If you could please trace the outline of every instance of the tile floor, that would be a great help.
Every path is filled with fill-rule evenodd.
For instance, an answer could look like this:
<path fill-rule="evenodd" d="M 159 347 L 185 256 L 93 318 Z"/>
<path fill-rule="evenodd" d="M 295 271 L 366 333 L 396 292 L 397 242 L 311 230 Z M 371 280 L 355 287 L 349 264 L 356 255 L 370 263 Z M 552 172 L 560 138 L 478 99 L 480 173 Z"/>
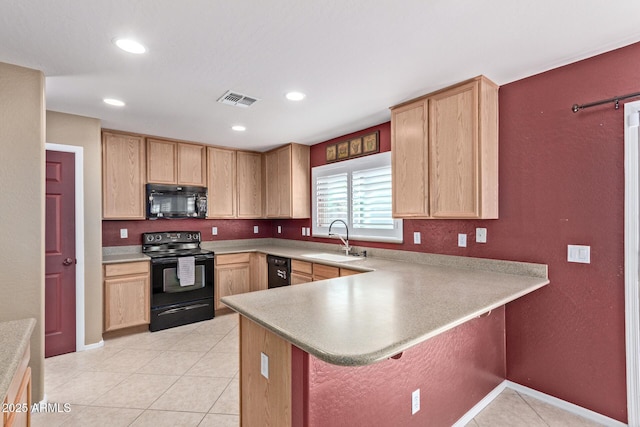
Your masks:
<path fill-rule="evenodd" d="M 75 426 L 193 426 L 238 427 L 239 420 L 238 314 L 219 315 L 212 320 L 152 333 L 146 332 L 107 340 L 102 348 L 45 359 L 45 392 L 50 403 L 71 403 L 71 412 L 33 414 L 32 425 L 36 427 Z M 596 426 L 596 424 L 514 391 L 507 388 L 467 426 L 474 427 Z"/>

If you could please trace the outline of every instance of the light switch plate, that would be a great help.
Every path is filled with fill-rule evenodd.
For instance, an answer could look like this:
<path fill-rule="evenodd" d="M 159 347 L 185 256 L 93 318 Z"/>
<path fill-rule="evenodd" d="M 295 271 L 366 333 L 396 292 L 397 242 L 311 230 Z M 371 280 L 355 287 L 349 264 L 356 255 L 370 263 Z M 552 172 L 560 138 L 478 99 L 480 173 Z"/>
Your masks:
<path fill-rule="evenodd" d="M 253 227 L 254 234 L 258 234 L 259 232 L 259 225 L 258 227 L 257 225 Z"/>
<path fill-rule="evenodd" d="M 277 227 L 277 233 L 280 234 L 281 234 L 282 230 L 281 226 L 279 224 Z"/>
<path fill-rule="evenodd" d="M 467 245 L 467 235 L 463 233 L 459 233 L 461 234 L 458 234 L 458 246 L 461 247 L 466 247 Z"/>
<path fill-rule="evenodd" d="M 217 235 L 218 233 L 218 228 L 216 227 L 212 227 L 212 235 Z"/>
<path fill-rule="evenodd" d="M 568 262 L 583 263 L 590 264 L 590 246 L 578 245 L 568 245 L 568 253 L 567 258 Z"/>
<path fill-rule="evenodd" d="M 128 229 L 120 229 L 120 237 L 124 239 L 127 238 L 128 238 Z"/>
<path fill-rule="evenodd" d="M 486 243 L 487 241 L 487 229 L 485 228 L 476 228 L 476 243 Z"/>
<path fill-rule="evenodd" d="M 414 244 L 421 244 L 421 233 L 419 232 L 415 232 L 413 233 L 414 239 Z"/>
<path fill-rule="evenodd" d="M 269 379 L 269 357 L 265 354 L 261 352 L 261 375 L 267 379 Z"/>

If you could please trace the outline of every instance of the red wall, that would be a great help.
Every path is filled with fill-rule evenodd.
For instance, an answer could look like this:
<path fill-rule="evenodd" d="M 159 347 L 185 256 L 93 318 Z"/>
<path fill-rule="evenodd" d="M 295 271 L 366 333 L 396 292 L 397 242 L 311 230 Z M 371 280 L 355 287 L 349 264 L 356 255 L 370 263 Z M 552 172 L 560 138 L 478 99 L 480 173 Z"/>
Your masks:
<path fill-rule="evenodd" d="M 450 426 L 473 407 L 481 399 L 503 381 L 505 372 L 504 308 L 495 310 L 487 317 L 475 319 L 424 342 L 404 352 L 399 359 L 389 359 L 368 366 L 348 367 L 332 365 L 315 358 L 296 348 L 292 351 L 294 388 L 292 413 L 295 426 L 321 427 L 330 426 Z M 411 393 L 419 387 L 421 398 L 421 409 L 415 415 L 411 415 Z"/>
<path fill-rule="evenodd" d="M 220 220 L 186 219 L 173 220 L 160 219 L 156 220 L 124 221 L 114 221 L 110 220 L 102 222 L 103 247 L 113 246 L 142 245 L 142 233 L 162 231 L 201 231 L 202 241 L 258 238 L 273 237 L 272 220 Z M 128 230 L 128 238 L 120 239 L 120 231 L 123 227 Z M 213 236 L 211 230 L 213 226 L 218 227 L 218 235 Z M 255 235 L 253 229 L 254 225 L 259 226 L 259 233 Z"/>

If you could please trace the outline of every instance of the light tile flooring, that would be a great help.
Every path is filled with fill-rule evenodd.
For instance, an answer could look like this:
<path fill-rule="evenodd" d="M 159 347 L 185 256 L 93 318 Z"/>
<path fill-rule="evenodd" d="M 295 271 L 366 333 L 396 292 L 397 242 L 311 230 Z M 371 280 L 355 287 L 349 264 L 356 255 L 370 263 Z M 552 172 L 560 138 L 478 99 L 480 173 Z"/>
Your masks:
<path fill-rule="evenodd" d="M 226 314 L 207 321 L 152 333 L 146 332 L 107 340 L 102 348 L 45 359 L 45 392 L 50 403 L 71 403 L 71 412 L 54 412 L 33 414 L 32 425 L 36 427 L 75 426 L 193 426 L 238 427 L 239 420 L 238 314 Z M 467 426 L 474 427 L 596 426 L 595 424 L 507 388 Z"/>

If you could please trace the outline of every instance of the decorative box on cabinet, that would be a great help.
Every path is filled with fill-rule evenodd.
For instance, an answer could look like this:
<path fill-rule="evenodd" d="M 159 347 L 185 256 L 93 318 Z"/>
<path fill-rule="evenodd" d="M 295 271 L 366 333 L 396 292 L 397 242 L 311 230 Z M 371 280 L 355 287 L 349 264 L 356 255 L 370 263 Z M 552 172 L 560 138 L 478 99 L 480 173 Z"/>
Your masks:
<path fill-rule="evenodd" d="M 102 132 L 102 177 L 103 219 L 121 219 L 125 220 L 138 219 L 145 219 L 145 167 L 146 159 L 144 137 L 110 132 Z"/>
<path fill-rule="evenodd" d="M 393 217 L 408 218 L 491 219 L 498 218 L 498 86 L 483 76 L 470 80 L 391 108 L 391 125 L 393 192 Z"/>
<path fill-rule="evenodd" d="M 103 265 L 104 273 L 104 332 L 150 323 L 150 273 L 148 260 L 139 262 L 108 264 Z"/>

